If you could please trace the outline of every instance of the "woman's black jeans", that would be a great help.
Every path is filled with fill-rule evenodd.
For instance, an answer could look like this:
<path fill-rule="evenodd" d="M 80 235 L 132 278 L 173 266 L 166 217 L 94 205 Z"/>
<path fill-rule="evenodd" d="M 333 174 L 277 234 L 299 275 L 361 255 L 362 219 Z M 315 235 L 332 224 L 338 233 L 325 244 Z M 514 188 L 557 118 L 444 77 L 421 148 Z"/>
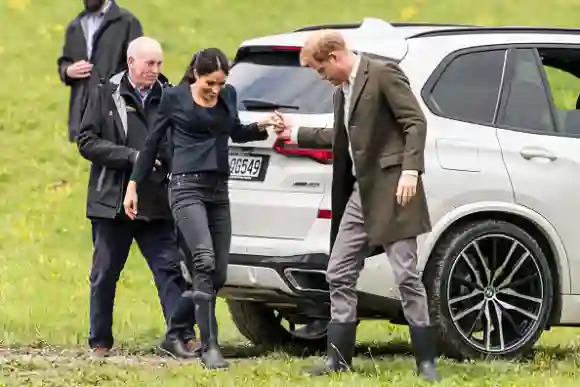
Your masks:
<path fill-rule="evenodd" d="M 184 174 L 172 176 L 169 186 L 169 196 L 171 208 L 175 221 L 191 253 L 193 260 L 192 265 L 193 273 L 194 291 L 199 291 L 210 294 L 215 292 L 222 288 L 226 280 L 227 269 L 231 240 L 231 219 L 227 176 L 213 173 L 198 173 L 194 174 Z"/>
<path fill-rule="evenodd" d="M 193 278 L 193 291 L 183 295 L 182 305 L 188 305 L 175 313 L 171 320 L 168 335 L 178 334 L 190 322 L 194 306 L 190 299 L 195 294 L 211 296 L 215 299 L 215 295 L 225 285 L 231 240 L 231 221 L 228 184 L 228 177 L 224 175 L 215 173 L 193 173 L 172 175 L 169 185 L 169 199 L 171 208 L 175 221 L 184 240 L 191 253 L 190 257 L 192 261 L 187 263 Z"/>

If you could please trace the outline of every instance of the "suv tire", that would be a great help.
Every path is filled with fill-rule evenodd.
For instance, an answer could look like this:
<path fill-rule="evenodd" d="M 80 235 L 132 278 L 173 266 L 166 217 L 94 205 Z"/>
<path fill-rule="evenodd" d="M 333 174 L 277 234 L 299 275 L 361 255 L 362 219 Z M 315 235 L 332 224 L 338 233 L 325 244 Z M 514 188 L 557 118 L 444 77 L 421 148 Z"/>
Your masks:
<path fill-rule="evenodd" d="M 551 311 L 553 295 L 553 281 L 548 261 L 538 243 L 523 229 L 511 223 L 497 220 L 486 220 L 467 223 L 456 227 L 439 242 L 425 269 L 425 282 L 428 294 L 431 320 L 439 330 L 440 348 L 446 356 L 458 358 L 517 358 L 529 351 L 544 331 Z M 484 286 L 479 296 L 449 294 L 470 283 L 473 287 L 477 271 L 481 282 L 498 275 L 495 281 L 491 280 L 491 286 Z M 484 329 L 489 326 L 486 314 L 503 328 L 488 335 Z M 482 329 L 482 338 L 475 339 L 469 331 L 473 326 Z M 462 261 L 465 273 L 471 272 L 471 277 L 458 277 Z M 480 316 L 467 324 L 467 331 L 458 326 L 474 316 Z M 462 308 L 462 301 L 473 303 Z M 508 281 L 508 286 L 501 288 L 504 280 Z M 485 264 L 491 273 L 486 277 Z M 484 304 L 478 309 L 479 300 L 484 300 Z M 523 336 L 517 339 L 519 327 Z M 511 280 L 504 278 L 513 272 Z M 493 348 L 485 345 L 494 341 Z M 492 256 L 503 259 L 492 261 Z M 480 253 L 488 259 L 479 259 Z M 460 306 L 451 308 L 450 303 Z M 504 346 L 498 345 L 503 338 Z M 506 266 L 499 270 L 507 260 Z M 526 317 L 525 313 L 535 318 Z"/>
<path fill-rule="evenodd" d="M 324 334 L 312 339 L 298 337 L 287 330 L 281 323 L 281 318 L 276 315 L 274 309 L 264 304 L 255 302 L 232 300 L 226 300 L 233 321 L 240 333 L 255 345 L 266 350 L 277 350 L 281 349 L 293 355 L 302 356 L 317 353 L 326 349 L 326 331 Z"/>

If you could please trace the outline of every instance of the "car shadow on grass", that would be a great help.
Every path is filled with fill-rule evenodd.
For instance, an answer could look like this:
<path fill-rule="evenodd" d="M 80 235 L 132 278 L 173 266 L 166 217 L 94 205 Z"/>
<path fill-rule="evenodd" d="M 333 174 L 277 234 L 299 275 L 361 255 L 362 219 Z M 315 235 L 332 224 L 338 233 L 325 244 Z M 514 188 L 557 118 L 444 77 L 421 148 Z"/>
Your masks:
<path fill-rule="evenodd" d="M 311 351 L 304 351 L 303 349 L 288 347 L 271 348 L 269 349 L 243 344 L 226 344 L 222 346 L 222 352 L 224 357 L 232 359 L 245 359 L 268 356 L 278 353 L 284 353 L 292 357 L 305 358 L 312 356 L 326 356 L 325 350 Z M 386 343 L 378 343 L 374 342 L 368 343 L 358 343 L 355 349 L 355 356 L 360 359 L 367 359 L 391 357 L 394 358 L 413 358 L 413 349 L 409 341 L 397 340 Z M 509 362 L 532 363 L 539 359 L 550 359 L 553 361 L 580 360 L 580 352 L 579 348 L 571 346 L 537 346 L 532 350 L 519 358 L 510 360 Z M 448 360 L 461 363 L 464 359 L 448 359 Z M 487 359 L 475 359 L 475 362 L 480 361 L 484 361 Z M 498 360 L 489 358 L 488 360 Z M 442 354 L 442 358 L 446 357 Z"/>

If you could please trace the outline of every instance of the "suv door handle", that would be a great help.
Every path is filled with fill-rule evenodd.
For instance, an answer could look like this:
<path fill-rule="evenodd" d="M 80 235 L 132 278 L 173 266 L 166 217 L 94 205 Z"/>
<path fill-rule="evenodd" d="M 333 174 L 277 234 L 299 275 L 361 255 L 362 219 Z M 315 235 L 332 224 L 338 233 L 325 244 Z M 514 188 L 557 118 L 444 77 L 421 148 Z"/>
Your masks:
<path fill-rule="evenodd" d="M 536 158 L 540 158 L 547 159 L 551 162 L 557 160 L 557 156 L 552 153 L 544 148 L 531 147 L 529 148 L 525 148 L 521 149 L 520 154 L 524 159 L 529 160 Z"/>

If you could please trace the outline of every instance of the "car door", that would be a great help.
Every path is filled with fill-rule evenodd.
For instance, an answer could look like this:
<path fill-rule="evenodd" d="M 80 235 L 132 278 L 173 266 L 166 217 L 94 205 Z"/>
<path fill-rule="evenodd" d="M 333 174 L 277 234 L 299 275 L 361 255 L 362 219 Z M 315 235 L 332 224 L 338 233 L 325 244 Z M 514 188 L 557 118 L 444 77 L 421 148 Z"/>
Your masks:
<path fill-rule="evenodd" d="M 513 186 L 516 202 L 534 210 L 548 220 L 555 228 L 565 246 L 569 261 L 570 273 L 580 273 L 580 239 L 577 234 L 580 216 L 580 201 L 577 196 L 580 191 L 580 137 L 565 128 L 580 127 L 579 111 L 573 105 L 569 110 L 555 109 L 554 102 L 555 95 L 551 92 L 542 60 L 536 47 L 513 47 L 508 53 L 508 66 L 497 121 L 499 128 L 497 132 L 505 163 Z M 580 281 L 572 281 L 572 293 L 580 293 Z M 556 82 L 551 83 L 561 83 L 556 75 Z M 573 125 L 576 119 L 579 125 Z"/>

